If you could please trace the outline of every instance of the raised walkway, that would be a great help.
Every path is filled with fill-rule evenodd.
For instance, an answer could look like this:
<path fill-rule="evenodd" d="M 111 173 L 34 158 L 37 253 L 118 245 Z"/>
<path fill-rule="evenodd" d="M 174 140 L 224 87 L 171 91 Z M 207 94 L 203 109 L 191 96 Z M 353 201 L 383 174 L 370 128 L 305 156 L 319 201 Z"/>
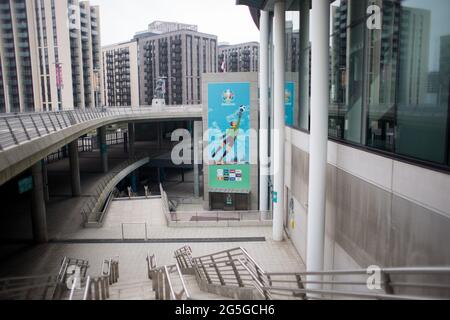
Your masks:
<path fill-rule="evenodd" d="M 202 120 L 202 105 L 189 105 L 186 106 L 144 107 L 128 108 L 112 108 L 77 110 L 40 113 L 9 114 L 0 116 L 0 186 L 18 174 L 30 167 L 43 158 L 84 135 L 98 128 L 111 124 L 155 120 Z"/>

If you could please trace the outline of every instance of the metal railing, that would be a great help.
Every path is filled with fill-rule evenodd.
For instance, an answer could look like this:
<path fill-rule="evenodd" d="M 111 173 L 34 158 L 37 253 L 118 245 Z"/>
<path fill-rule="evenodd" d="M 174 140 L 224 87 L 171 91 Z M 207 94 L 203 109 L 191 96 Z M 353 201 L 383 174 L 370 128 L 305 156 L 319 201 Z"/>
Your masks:
<path fill-rule="evenodd" d="M 184 246 L 174 252 L 174 256 L 178 264 L 181 268 L 183 270 L 187 269 L 191 269 L 193 268 L 192 257 L 192 250 L 190 246 Z"/>
<path fill-rule="evenodd" d="M 0 151 L 6 150 L 17 145 L 51 134 L 70 127 L 76 125 L 99 119 L 112 119 L 115 117 L 122 117 L 135 116 L 149 114 L 157 114 L 163 112 L 166 114 L 174 114 L 186 112 L 190 113 L 195 112 L 201 113 L 202 108 L 198 105 L 190 106 L 154 107 L 118 107 L 98 108 L 50 112 L 32 113 L 24 113 L 6 114 L 0 115 Z"/>
<path fill-rule="evenodd" d="M 87 260 L 70 258 L 66 256 L 62 259 L 57 277 L 56 278 L 56 284 L 53 291 L 52 298 L 54 300 L 60 300 L 69 289 L 68 284 L 69 277 L 76 281 L 79 279 L 85 278 L 87 271 L 89 267 L 89 263 Z"/>
<path fill-rule="evenodd" d="M 167 194 L 160 183 L 160 191 L 162 203 L 162 208 L 168 224 L 169 225 L 192 223 L 213 222 L 217 223 L 222 222 L 230 222 L 234 221 L 241 222 L 245 221 L 250 222 L 272 222 L 272 211 L 266 211 L 249 210 L 245 211 L 175 211 L 171 210 L 171 202 Z"/>
<path fill-rule="evenodd" d="M 157 265 L 156 257 L 155 254 L 151 255 L 149 254 L 151 253 L 147 253 L 146 262 L 147 260 L 147 269 L 148 279 L 152 279 L 153 274 L 153 270 L 156 269 Z"/>
<path fill-rule="evenodd" d="M 176 265 L 165 266 L 152 270 L 152 277 L 153 287 L 155 291 L 155 300 L 190 300 L 191 297 L 185 283 L 182 272 L 178 264 L 174 264 Z"/>
<path fill-rule="evenodd" d="M 271 211 L 260 211 L 256 210 L 238 211 L 204 211 L 176 211 L 170 213 L 171 221 L 176 223 L 191 222 L 198 222 L 196 223 L 206 222 L 236 221 L 242 222 L 243 221 L 251 221 L 255 222 L 272 221 Z"/>
<path fill-rule="evenodd" d="M 367 269 L 349 270 L 338 270 L 314 272 L 276 273 L 267 273 L 242 247 L 193 258 L 188 250 L 184 254 L 187 259 L 191 259 L 195 271 L 199 280 L 205 283 L 238 288 L 254 288 L 260 297 L 267 300 L 274 299 L 347 299 L 351 298 L 364 299 L 383 299 L 398 300 L 421 299 L 435 299 L 450 298 L 450 267 L 392 268 L 383 268 L 379 269 L 381 281 L 377 284 L 379 288 L 369 289 L 368 282 L 370 275 Z M 313 289 L 307 288 L 308 283 L 319 285 L 321 289 Z M 309 280 L 311 276 L 320 276 L 318 280 Z M 184 255 L 180 250 L 178 255 Z"/>
<path fill-rule="evenodd" d="M 80 153 L 85 152 L 91 152 L 95 149 L 99 149 L 97 138 L 97 136 L 86 136 L 78 138 L 78 150 Z M 125 138 L 124 137 L 125 132 L 121 131 L 122 132 L 108 133 L 106 135 L 106 143 L 108 146 L 120 144 L 124 143 Z M 46 158 L 47 163 L 50 163 L 68 158 L 69 156 L 69 151 L 64 149 L 66 148 L 62 148 L 48 155 Z"/>
<path fill-rule="evenodd" d="M 143 226 L 144 234 L 143 240 L 144 239 L 146 242 L 148 239 L 148 227 L 146 222 L 139 223 L 137 222 L 133 222 L 129 223 L 121 223 L 121 232 L 122 240 L 126 240 L 125 236 L 124 227 L 125 226 L 129 225 L 133 226 Z M 135 237 L 132 238 L 135 239 Z M 138 238 L 141 239 L 143 238 Z"/>
<path fill-rule="evenodd" d="M 0 279 L 0 300 L 45 300 L 52 299 L 54 290 L 57 283 L 57 277 L 53 274 L 46 274 L 48 275 L 17 277 L 12 277 Z"/>
<path fill-rule="evenodd" d="M 151 255 L 148 253 L 146 257 L 148 277 L 152 282 L 152 287 L 155 292 L 155 300 L 190 300 L 191 297 L 183 277 L 182 269 L 178 263 L 167 266 L 157 266 L 155 254 Z"/>
<path fill-rule="evenodd" d="M 133 159 L 126 160 L 114 168 L 100 180 L 96 185 L 91 196 L 87 199 L 82 208 L 81 212 L 85 226 L 88 222 L 97 223 L 101 223 L 103 217 L 105 212 L 107 201 L 118 195 L 118 193 L 114 193 L 114 189 L 117 183 L 123 178 L 121 174 L 127 168 L 138 162 L 142 161 L 149 157 L 146 154 L 136 155 Z"/>
<path fill-rule="evenodd" d="M 105 259 L 102 265 L 102 273 L 100 277 L 95 277 L 87 276 L 86 283 L 82 299 L 85 300 L 105 300 L 110 298 L 110 286 L 118 282 L 119 276 L 119 260 L 117 256 L 113 258 Z"/>

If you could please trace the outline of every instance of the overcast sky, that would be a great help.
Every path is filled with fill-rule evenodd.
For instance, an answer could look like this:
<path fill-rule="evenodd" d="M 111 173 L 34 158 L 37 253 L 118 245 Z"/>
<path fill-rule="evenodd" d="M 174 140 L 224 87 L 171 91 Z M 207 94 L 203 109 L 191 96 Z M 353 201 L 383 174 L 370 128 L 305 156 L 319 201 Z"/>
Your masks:
<path fill-rule="evenodd" d="M 225 42 L 236 43 L 259 40 L 259 33 L 246 6 L 237 6 L 234 0 L 90 0 L 91 5 L 100 5 L 102 41 L 102 46 L 130 40 L 137 31 L 142 31 L 148 29 L 148 24 L 156 20 L 179 22 L 198 25 L 199 31 L 217 35 L 219 42 Z"/>

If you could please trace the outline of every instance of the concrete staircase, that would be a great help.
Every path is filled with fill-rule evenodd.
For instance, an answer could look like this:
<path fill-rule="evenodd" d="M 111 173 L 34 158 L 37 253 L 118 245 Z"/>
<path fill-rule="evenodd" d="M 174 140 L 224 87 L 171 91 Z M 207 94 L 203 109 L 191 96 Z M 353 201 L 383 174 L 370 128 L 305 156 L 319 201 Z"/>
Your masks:
<path fill-rule="evenodd" d="M 199 285 L 195 276 L 193 275 L 188 275 L 184 274 L 183 277 L 187 288 L 190 294 L 191 298 L 191 300 L 231 300 L 231 299 L 223 296 L 203 291 L 201 289 Z"/>
<path fill-rule="evenodd" d="M 143 279 L 138 281 L 120 281 L 117 283 L 110 286 L 109 291 L 109 300 L 155 300 L 155 293 L 152 288 L 152 280 Z"/>
<path fill-rule="evenodd" d="M 124 281 L 125 282 L 120 281 L 114 284 L 109 287 L 109 298 L 106 300 L 155 300 L 155 293 L 153 290 L 152 280 L 142 279 L 144 280 Z M 199 286 L 195 276 L 191 275 L 183 275 L 184 282 L 191 297 L 191 300 L 230 300 L 229 298 L 214 294 L 202 291 Z M 170 279 L 175 290 L 181 288 L 181 280 L 174 277 L 175 278 Z M 74 296 L 74 300 L 81 300 L 82 295 L 76 294 Z"/>

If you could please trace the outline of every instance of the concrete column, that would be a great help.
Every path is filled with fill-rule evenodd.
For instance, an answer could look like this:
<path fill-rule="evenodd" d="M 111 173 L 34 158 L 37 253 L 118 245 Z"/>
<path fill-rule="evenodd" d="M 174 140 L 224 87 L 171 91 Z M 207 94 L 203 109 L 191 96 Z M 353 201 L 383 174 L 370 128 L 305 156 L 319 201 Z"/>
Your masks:
<path fill-rule="evenodd" d="M 124 132 L 123 136 L 124 138 L 124 143 L 123 141 L 124 148 L 124 152 L 127 153 L 128 153 L 128 132 Z"/>
<path fill-rule="evenodd" d="M 325 225 L 326 191 L 327 152 L 328 134 L 329 79 L 329 39 L 330 17 L 330 4 L 328 0 L 313 0 L 311 20 L 312 60 L 311 85 L 311 114 L 310 147 L 309 189 L 308 204 L 307 255 L 307 271 L 323 271 L 324 253 Z M 307 281 L 320 281 L 322 276 L 308 276 Z M 321 284 L 307 284 L 308 289 L 321 289 Z"/>
<path fill-rule="evenodd" d="M 160 121 L 157 126 L 158 133 L 157 131 L 157 134 L 158 146 L 161 150 L 163 143 L 163 131 L 162 133 L 163 127 L 163 125 Z"/>
<path fill-rule="evenodd" d="M 132 171 L 134 172 L 131 175 L 131 187 L 133 192 L 136 193 L 137 193 L 138 189 L 137 191 L 137 184 L 138 176 L 136 171 Z"/>
<path fill-rule="evenodd" d="M 129 142 L 128 148 L 129 154 L 129 158 L 134 158 L 135 156 L 135 145 L 134 147 L 135 139 L 135 127 L 134 123 L 129 123 L 128 126 L 128 144 Z"/>
<path fill-rule="evenodd" d="M 35 242 L 40 243 L 44 243 L 48 242 L 47 226 L 46 219 L 46 209 L 44 195 L 43 175 L 42 168 L 42 162 L 38 161 L 37 163 L 33 165 L 31 169 L 32 171 L 33 182 L 32 201 L 31 215 L 33 234 Z"/>
<path fill-rule="evenodd" d="M 269 136 L 268 132 L 269 128 L 269 49 L 269 13 L 266 11 L 261 11 L 260 24 L 260 52 L 259 71 L 260 93 L 260 146 L 259 150 L 260 154 L 260 186 L 259 194 L 260 198 L 259 203 L 259 209 L 262 211 L 269 211 L 269 177 L 270 173 L 269 160 Z"/>
<path fill-rule="evenodd" d="M 97 130 L 97 132 L 99 139 L 99 145 L 102 168 L 102 172 L 107 173 L 108 171 L 108 148 L 106 140 L 106 127 L 102 127 Z"/>
<path fill-rule="evenodd" d="M 202 150 L 203 128 L 203 123 L 200 121 L 194 121 L 193 135 L 194 135 L 193 139 L 194 165 L 194 196 L 199 199 L 200 196 L 200 166 L 202 163 Z"/>
<path fill-rule="evenodd" d="M 274 153 L 273 157 L 274 167 L 274 188 L 273 219 L 273 237 L 274 241 L 283 241 L 284 193 L 284 174 L 285 116 L 285 0 L 280 0 L 275 2 L 274 11 L 274 30 L 273 34 L 274 50 L 274 137 Z"/>
<path fill-rule="evenodd" d="M 45 202 L 48 203 L 50 199 L 49 195 L 48 178 L 47 164 L 46 164 L 45 160 L 42 160 L 42 170 L 43 180 L 44 198 Z"/>
<path fill-rule="evenodd" d="M 71 177 L 72 197 L 80 197 L 81 195 L 80 169 L 79 161 L 78 146 L 78 140 L 75 140 L 69 144 L 69 161 L 70 165 Z"/>

